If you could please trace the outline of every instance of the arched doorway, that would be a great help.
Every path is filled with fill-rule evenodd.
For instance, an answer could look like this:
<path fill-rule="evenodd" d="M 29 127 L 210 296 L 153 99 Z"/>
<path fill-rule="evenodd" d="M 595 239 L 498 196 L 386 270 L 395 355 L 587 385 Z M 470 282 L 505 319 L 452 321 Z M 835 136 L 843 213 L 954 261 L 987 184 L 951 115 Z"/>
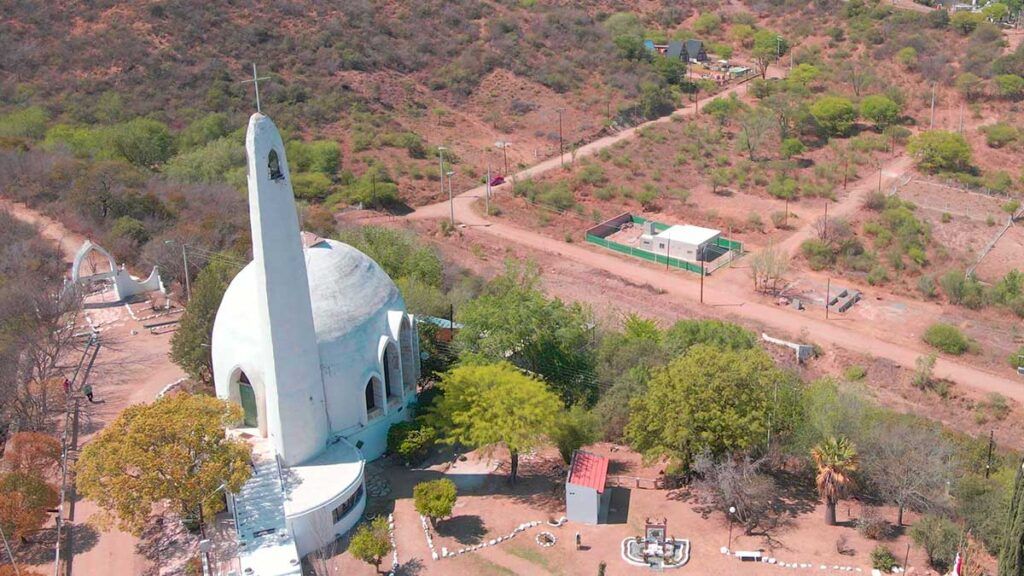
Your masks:
<path fill-rule="evenodd" d="M 240 372 L 238 382 L 239 402 L 243 410 L 243 426 L 255 428 L 259 426 L 258 411 L 255 390 L 244 372 Z"/>
<path fill-rule="evenodd" d="M 381 381 L 377 376 L 371 376 L 367 382 L 364 389 L 364 400 L 366 411 L 366 422 L 371 421 L 383 415 L 386 403 L 384 386 Z"/>

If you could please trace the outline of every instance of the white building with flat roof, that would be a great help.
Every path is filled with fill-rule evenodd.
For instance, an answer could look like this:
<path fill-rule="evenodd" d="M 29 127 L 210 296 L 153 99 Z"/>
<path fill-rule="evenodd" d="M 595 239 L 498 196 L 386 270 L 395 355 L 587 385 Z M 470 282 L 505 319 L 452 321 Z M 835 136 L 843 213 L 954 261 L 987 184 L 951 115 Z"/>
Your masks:
<path fill-rule="evenodd" d="M 704 247 L 714 244 L 720 236 L 721 231 L 692 225 L 674 225 L 660 232 L 656 232 L 653 221 L 643 224 L 644 231 L 640 238 L 639 247 L 644 250 L 657 254 L 689 262 L 696 262 L 710 260 L 710 254 L 706 255 Z"/>
<path fill-rule="evenodd" d="M 245 422 L 233 432 L 253 444 L 255 474 L 240 493 L 232 496 L 243 575 L 286 575 L 294 557 L 302 557 L 341 536 L 357 523 L 365 506 L 364 463 L 384 454 L 389 426 L 409 417 L 419 375 L 419 345 L 414 323 L 395 284 L 377 263 L 354 247 L 300 231 L 288 165 L 281 136 L 270 118 L 258 113 L 251 117 L 246 138 L 250 215 L 254 259 L 230 283 L 217 314 L 212 336 L 213 374 L 217 396 L 242 405 Z"/>

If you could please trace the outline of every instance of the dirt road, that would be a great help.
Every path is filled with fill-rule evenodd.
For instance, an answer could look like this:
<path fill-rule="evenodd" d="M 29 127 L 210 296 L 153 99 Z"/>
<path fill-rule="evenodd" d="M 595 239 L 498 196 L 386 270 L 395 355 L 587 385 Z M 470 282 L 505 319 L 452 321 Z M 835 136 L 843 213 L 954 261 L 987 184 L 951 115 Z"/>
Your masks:
<path fill-rule="evenodd" d="M 878 318 L 866 323 L 847 319 L 826 320 L 821 312 L 807 311 L 801 312 L 765 303 L 752 290 L 743 270 L 731 269 L 705 279 L 704 305 L 729 308 L 734 315 L 758 322 L 791 337 L 802 335 L 809 341 L 891 360 L 901 366 L 913 369 L 918 357 L 931 352 L 915 334 L 909 334 L 904 320 Z M 630 280 L 641 278 L 655 288 L 663 291 L 665 300 L 692 302 L 699 299 L 699 283 L 692 277 L 657 269 L 628 258 L 601 251 L 597 248 L 565 243 L 530 230 L 486 218 L 472 207 L 487 192 L 484 185 L 460 193 L 450 204 L 443 202 L 421 208 L 406 217 L 413 219 L 447 218 L 453 209 L 456 222 L 508 242 L 551 254 Z M 995 392 L 1024 403 L 1024 383 L 950 358 L 940 357 L 935 366 L 935 376 L 986 392 Z M 859 208 L 865 196 L 879 187 L 878 173 L 874 173 L 850 184 L 848 192 L 830 206 L 829 216 L 848 216 Z M 674 114 L 593 142 L 580 149 L 577 156 L 587 156 L 633 137 L 646 126 L 671 121 L 673 116 L 690 116 L 695 112 L 692 106 Z M 882 189 L 887 189 L 911 167 L 912 159 L 900 155 L 880 167 Z M 787 254 L 794 255 L 802 242 L 815 232 L 811 220 L 780 245 Z M 534 177 L 560 167 L 560 158 L 554 158 L 517 172 L 515 179 Z M 746 94 L 746 84 L 728 89 L 727 93 Z M 932 309 L 912 303 L 897 303 L 905 307 L 912 304 L 930 313 Z"/>
<path fill-rule="evenodd" d="M 84 241 L 84 237 L 68 230 L 59 222 L 30 208 L 22 203 L 0 198 L 0 210 L 6 211 L 19 220 L 37 227 L 41 236 L 53 242 L 58 247 L 68 264 L 72 262 L 77 251 Z"/>

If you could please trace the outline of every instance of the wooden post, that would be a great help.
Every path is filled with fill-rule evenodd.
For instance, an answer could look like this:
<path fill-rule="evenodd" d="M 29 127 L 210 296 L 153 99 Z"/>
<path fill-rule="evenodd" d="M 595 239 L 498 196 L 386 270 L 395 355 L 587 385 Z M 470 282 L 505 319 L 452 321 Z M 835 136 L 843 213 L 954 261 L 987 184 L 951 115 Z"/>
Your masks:
<path fill-rule="evenodd" d="M 826 321 L 829 317 L 830 293 L 830 276 L 827 280 L 826 298 L 825 303 L 825 315 Z"/>

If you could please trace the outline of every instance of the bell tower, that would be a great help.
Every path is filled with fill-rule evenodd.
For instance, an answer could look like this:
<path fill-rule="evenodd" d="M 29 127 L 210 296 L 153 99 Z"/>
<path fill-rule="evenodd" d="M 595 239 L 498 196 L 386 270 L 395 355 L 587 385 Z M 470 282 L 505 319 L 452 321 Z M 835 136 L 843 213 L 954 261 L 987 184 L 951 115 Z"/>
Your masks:
<path fill-rule="evenodd" d="M 320 452 L 326 444 L 329 431 L 327 420 L 318 346 L 316 340 L 305 257 L 303 250 L 289 169 L 282 140 L 276 127 L 269 117 L 257 112 L 250 117 L 246 138 L 249 206 L 257 291 L 254 313 L 259 327 L 260 354 L 264 363 L 263 375 L 267 410 L 267 433 L 286 465 L 299 464 Z"/>

